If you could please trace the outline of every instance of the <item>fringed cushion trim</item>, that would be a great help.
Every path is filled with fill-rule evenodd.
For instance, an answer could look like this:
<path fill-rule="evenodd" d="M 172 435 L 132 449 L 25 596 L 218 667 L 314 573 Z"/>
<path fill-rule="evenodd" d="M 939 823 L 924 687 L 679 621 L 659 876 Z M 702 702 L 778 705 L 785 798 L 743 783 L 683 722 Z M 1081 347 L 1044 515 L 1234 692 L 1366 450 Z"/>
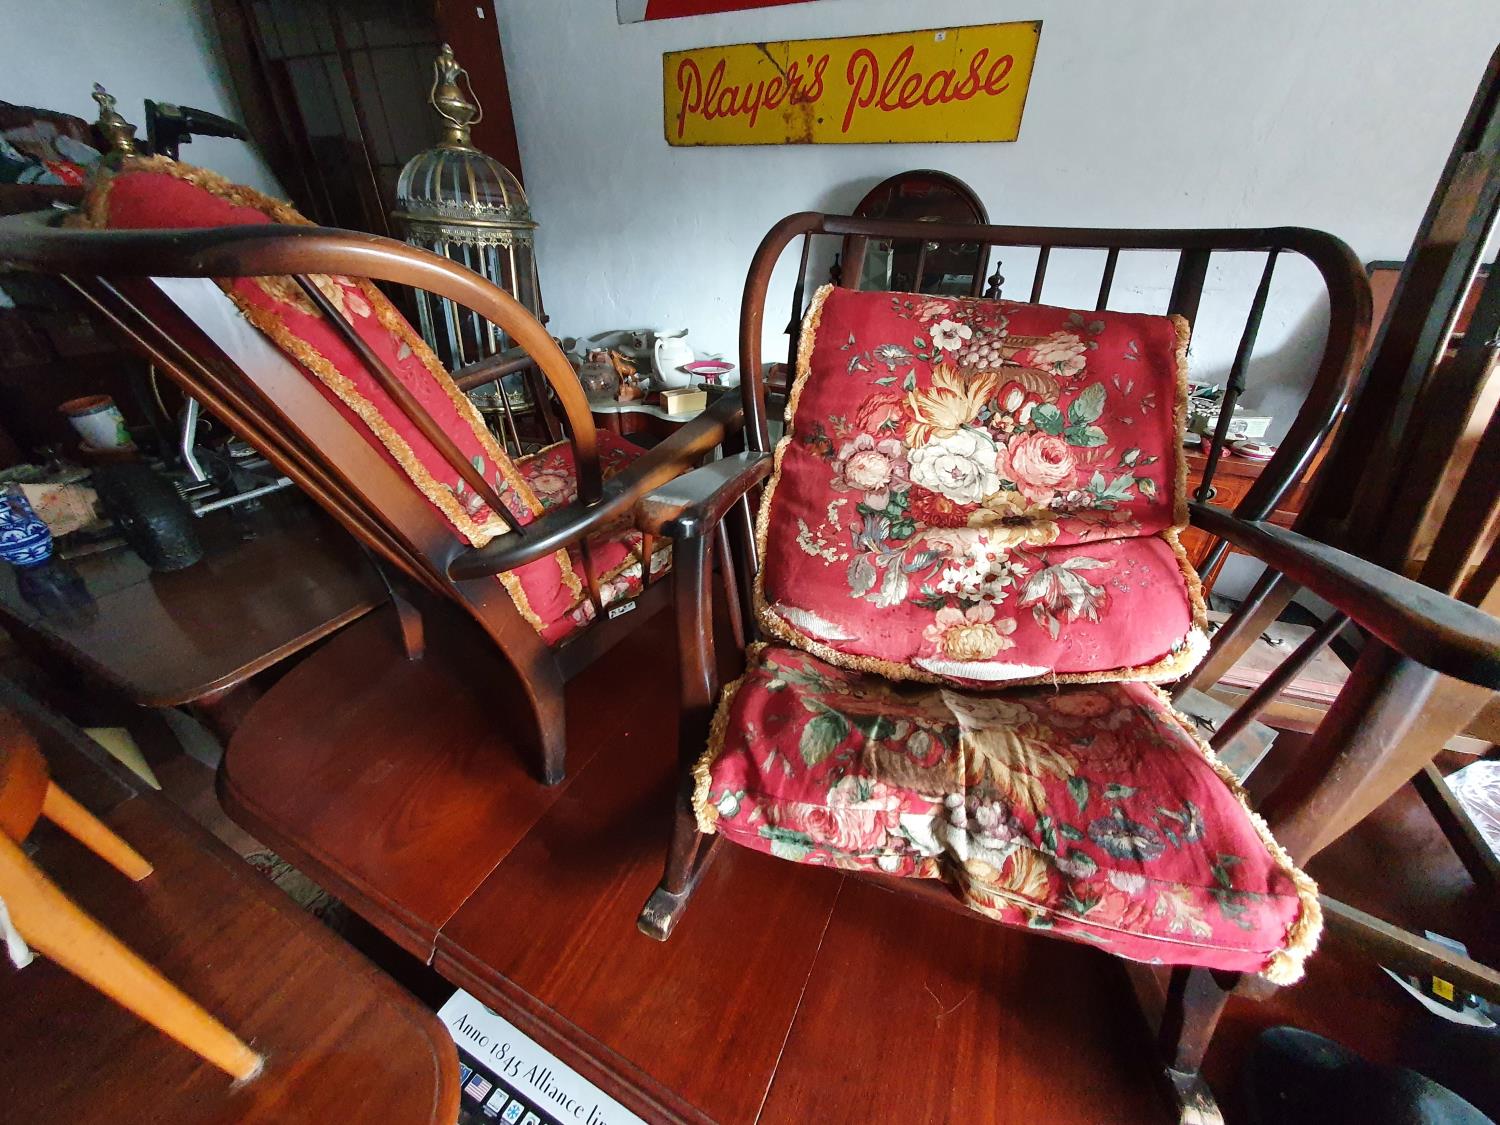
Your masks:
<path fill-rule="evenodd" d="M 491 462 L 496 465 L 507 482 L 527 506 L 532 516 L 539 516 L 543 510 L 542 505 L 507 453 L 501 448 L 470 398 L 458 389 L 451 376 L 418 333 L 372 282 L 364 278 L 355 278 L 356 282 L 365 294 L 381 325 L 400 338 L 423 364 L 434 381 L 444 392 L 460 417 L 464 419 Z M 502 523 L 499 534 L 509 531 Z"/>
<path fill-rule="evenodd" d="M 234 205 L 260 211 L 277 222 L 285 225 L 304 226 L 316 225 L 297 211 L 291 204 L 230 180 L 210 170 L 177 162 L 167 156 L 126 156 L 115 171 L 101 166 L 101 174 L 90 187 L 81 208 L 88 226 L 106 227 L 109 189 L 115 176 L 131 172 L 161 173 L 194 185 Z"/>
<path fill-rule="evenodd" d="M 765 642 L 756 642 L 746 648 L 746 671 L 722 690 L 720 700 L 711 723 L 707 746 L 692 767 L 693 788 L 692 805 L 699 831 L 705 834 L 715 834 L 718 809 L 709 802 L 712 767 L 722 751 L 728 724 L 735 697 L 755 666 L 759 652 L 765 647 Z"/>
<path fill-rule="evenodd" d="M 1173 707 L 1170 697 L 1159 689 L 1155 689 L 1166 711 L 1170 713 L 1192 740 L 1216 774 L 1234 796 L 1277 866 L 1291 881 L 1296 889 L 1301 909 L 1297 918 L 1288 929 L 1284 947 L 1272 953 L 1260 975 L 1274 985 L 1294 984 L 1303 976 L 1306 959 L 1317 947 L 1323 929 L 1323 917 L 1316 883 L 1297 867 L 1290 856 L 1274 837 L 1265 821 L 1250 805 L 1246 794 L 1232 770 L 1221 761 L 1211 747 L 1200 737 L 1193 721 Z"/>
<path fill-rule="evenodd" d="M 522 618 L 538 633 L 544 633 L 549 626 L 533 609 L 515 572 L 502 572 L 496 575 L 510 596 Z"/>

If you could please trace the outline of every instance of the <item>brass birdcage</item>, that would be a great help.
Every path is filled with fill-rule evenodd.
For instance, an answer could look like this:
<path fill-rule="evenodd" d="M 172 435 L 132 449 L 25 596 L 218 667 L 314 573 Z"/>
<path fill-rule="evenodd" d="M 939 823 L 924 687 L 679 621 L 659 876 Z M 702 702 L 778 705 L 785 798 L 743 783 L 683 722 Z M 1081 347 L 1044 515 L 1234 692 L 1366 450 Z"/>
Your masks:
<path fill-rule="evenodd" d="M 444 44 L 434 64 L 434 80 L 429 100 L 443 123 L 440 143 L 414 156 L 404 167 L 397 182 L 395 218 L 407 242 L 445 256 L 477 272 L 505 290 L 540 319 L 544 319 L 534 257 L 535 223 L 524 191 L 516 177 L 498 161 L 474 147 L 469 131 L 483 116 L 465 70 L 458 65 L 450 46 Z M 472 312 L 434 295 L 419 291 L 417 298 L 421 333 L 452 371 L 507 349 L 512 344 L 499 329 Z M 525 392 L 521 384 L 506 391 L 513 402 Z M 460 81 L 468 88 L 468 97 L 460 90 Z"/>

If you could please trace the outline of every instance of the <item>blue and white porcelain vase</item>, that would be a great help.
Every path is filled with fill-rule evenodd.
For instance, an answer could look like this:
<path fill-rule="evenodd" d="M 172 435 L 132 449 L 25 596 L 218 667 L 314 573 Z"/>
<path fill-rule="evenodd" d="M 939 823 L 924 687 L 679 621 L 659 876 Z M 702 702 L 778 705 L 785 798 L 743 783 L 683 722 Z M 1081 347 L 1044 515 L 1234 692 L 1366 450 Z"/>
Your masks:
<path fill-rule="evenodd" d="M 21 491 L 13 486 L 0 491 L 0 558 L 18 567 L 34 566 L 47 561 L 52 555 L 52 536 L 47 526 L 35 513 Z"/>

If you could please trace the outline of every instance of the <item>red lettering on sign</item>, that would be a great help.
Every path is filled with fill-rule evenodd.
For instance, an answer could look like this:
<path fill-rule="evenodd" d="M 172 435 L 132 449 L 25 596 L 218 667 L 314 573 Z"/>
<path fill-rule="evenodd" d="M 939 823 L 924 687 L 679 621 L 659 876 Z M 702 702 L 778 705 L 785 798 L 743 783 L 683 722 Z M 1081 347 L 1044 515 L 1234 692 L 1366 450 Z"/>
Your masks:
<path fill-rule="evenodd" d="M 966 101 L 980 95 L 997 96 L 1009 89 L 1008 79 L 1014 67 L 1014 57 L 1008 54 L 992 59 L 989 48 L 978 48 L 968 59 L 962 78 L 954 68 L 940 68 L 927 75 L 913 66 L 915 47 L 907 44 L 886 66 L 871 48 L 861 47 L 851 52 L 845 72 L 848 94 L 840 130 L 848 134 L 860 110 L 872 109 L 886 113 Z M 680 103 L 676 121 L 677 135 L 683 137 L 688 116 L 699 116 L 705 121 L 746 115 L 753 128 L 761 111 L 817 103 L 825 93 L 825 73 L 832 57 L 827 53 L 789 62 L 784 72 L 771 78 L 741 85 L 725 82 L 727 60 L 720 58 L 705 81 L 696 59 L 684 56 L 677 69 L 676 82 Z"/>

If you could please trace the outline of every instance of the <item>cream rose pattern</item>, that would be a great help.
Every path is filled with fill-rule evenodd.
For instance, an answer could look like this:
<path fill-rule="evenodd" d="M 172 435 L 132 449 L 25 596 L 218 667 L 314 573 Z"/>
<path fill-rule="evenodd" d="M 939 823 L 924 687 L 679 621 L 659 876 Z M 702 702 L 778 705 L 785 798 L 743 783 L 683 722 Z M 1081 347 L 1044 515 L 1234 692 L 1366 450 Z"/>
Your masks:
<path fill-rule="evenodd" d="M 996 471 L 996 444 L 985 432 L 974 429 L 962 429 L 948 436 L 935 438 L 929 443 L 911 451 L 909 455 L 912 482 L 940 493 L 957 503 L 977 505 L 999 489 L 1000 479 Z"/>
<path fill-rule="evenodd" d="M 1137 533 L 1136 507 L 1172 494 L 1166 467 L 1132 443 L 1130 392 L 1117 374 L 1090 371 L 1103 323 L 1060 310 L 1055 331 L 1018 335 L 1002 302 L 891 295 L 892 310 L 913 329 L 910 336 L 860 342 L 852 332 L 838 350 L 846 374 L 874 383 L 871 392 L 837 416 L 797 424 L 795 440 L 827 465 L 829 487 L 849 499 L 829 507 L 825 524 L 809 528 L 808 541 L 826 545 L 817 555 L 823 565 L 845 567 L 849 595 L 880 609 L 911 603 L 934 614 L 923 633 L 926 655 L 942 661 L 991 662 L 1013 646 L 1018 612 L 1056 640 L 1072 622 L 1099 622 L 1113 590 L 1109 563 L 1082 553 L 1054 561 L 1033 552 L 1059 543 L 1078 545 Z"/>

